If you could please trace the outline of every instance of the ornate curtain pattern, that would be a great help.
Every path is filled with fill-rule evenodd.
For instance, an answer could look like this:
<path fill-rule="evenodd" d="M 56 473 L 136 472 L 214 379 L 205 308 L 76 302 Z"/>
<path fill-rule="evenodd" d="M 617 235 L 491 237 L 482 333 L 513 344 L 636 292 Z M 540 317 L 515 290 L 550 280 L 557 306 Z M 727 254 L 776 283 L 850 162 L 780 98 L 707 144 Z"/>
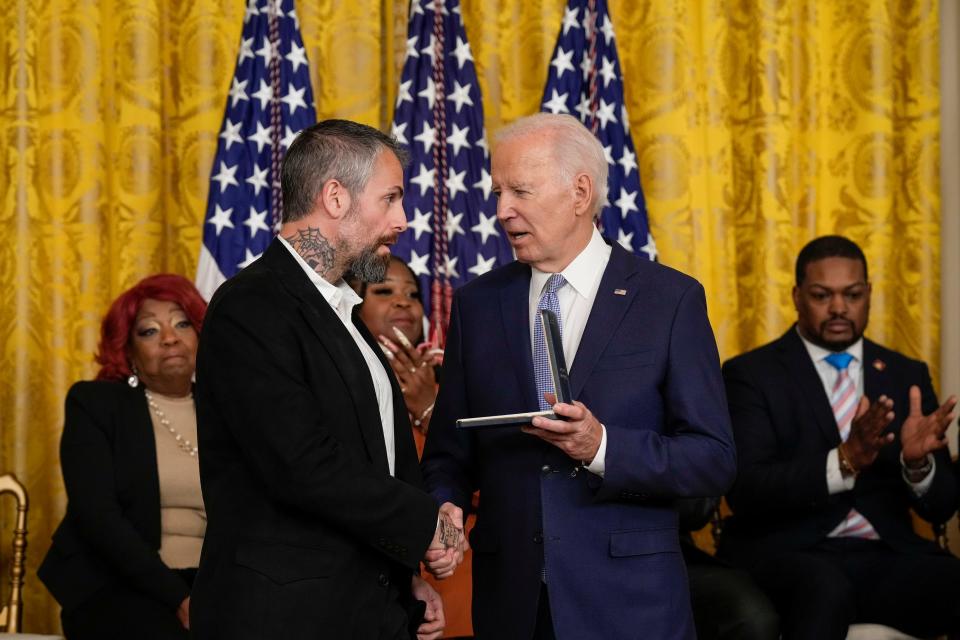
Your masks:
<path fill-rule="evenodd" d="M 939 342 L 939 27 L 935 0 L 905 0 L 610 0 L 624 74 L 629 112 L 650 218 L 662 261 L 703 281 L 723 359 L 759 344 L 783 332 L 795 316 L 790 296 L 796 251 L 815 234 L 843 233 L 862 243 L 874 287 L 871 337 L 929 362 L 936 378 Z M 30 632 L 50 632 L 58 627 L 57 608 L 34 574 L 66 504 L 57 452 L 65 393 L 72 381 L 91 377 L 100 317 L 116 294 L 150 272 L 169 271 L 194 276 L 210 168 L 244 13 L 244 0 L 0 0 L 0 50 L 3 87 L 0 111 L 0 470 L 16 472 L 31 494 L 25 625 Z M 407 0 L 298 0 L 297 7 L 311 68 L 319 117 L 348 117 L 388 130 L 405 46 Z M 460 0 L 485 100 L 488 133 L 537 109 L 564 0 Z"/>

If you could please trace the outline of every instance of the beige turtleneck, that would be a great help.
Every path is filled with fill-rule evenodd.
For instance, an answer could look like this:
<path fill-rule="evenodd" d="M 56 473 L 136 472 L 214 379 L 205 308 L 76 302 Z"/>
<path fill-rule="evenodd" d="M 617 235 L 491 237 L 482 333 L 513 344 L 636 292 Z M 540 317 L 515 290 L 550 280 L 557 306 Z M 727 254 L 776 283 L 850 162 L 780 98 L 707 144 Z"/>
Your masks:
<path fill-rule="evenodd" d="M 174 435 L 161 422 L 155 411 L 151 409 L 150 413 L 155 435 L 160 492 L 161 522 L 161 538 L 160 557 L 167 566 L 174 569 L 195 568 L 199 565 L 200 552 L 206 527 L 206 517 L 200 487 L 198 455 L 191 456 L 180 447 Z M 192 448 L 197 442 L 197 430 L 196 413 L 192 394 L 181 398 L 165 396 L 151 391 L 154 402 L 165 415 L 171 426 L 181 438 L 189 441 Z"/>

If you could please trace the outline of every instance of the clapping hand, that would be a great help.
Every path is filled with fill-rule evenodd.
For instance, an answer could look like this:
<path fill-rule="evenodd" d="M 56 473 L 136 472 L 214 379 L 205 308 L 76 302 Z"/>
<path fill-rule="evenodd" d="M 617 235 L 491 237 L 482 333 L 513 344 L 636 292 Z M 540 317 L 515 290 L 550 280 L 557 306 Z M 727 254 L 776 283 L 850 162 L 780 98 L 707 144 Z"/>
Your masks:
<path fill-rule="evenodd" d="M 928 454 L 947 445 L 945 433 L 948 426 L 957 416 L 952 412 L 958 402 L 956 396 L 950 396 L 944 404 L 927 416 L 922 415 L 920 388 L 915 385 L 909 389 L 910 408 L 909 413 L 901 429 L 901 444 L 904 462 L 908 464 L 922 462 Z"/>
<path fill-rule="evenodd" d="M 881 448 L 894 440 L 894 433 L 883 433 L 894 417 L 893 400 L 882 394 L 875 403 L 871 404 L 866 396 L 862 396 L 851 424 L 849 437 L 841 446 L 847 458 L 857 471 L 863 470 L 871 465 L 877 457 Z"/>
<path fill-rule="evenodd" d="M 426 417 L 436 398 L 436 378 L 430 356 L 420 352 L 399 329 L 393 326 L 394 334 L 393 339 L 379 334 L 378 339 L 387 358 L 398 379 L 407 409 L 413 417 L 421 420 L 420 430 L 426 431 Z"/>

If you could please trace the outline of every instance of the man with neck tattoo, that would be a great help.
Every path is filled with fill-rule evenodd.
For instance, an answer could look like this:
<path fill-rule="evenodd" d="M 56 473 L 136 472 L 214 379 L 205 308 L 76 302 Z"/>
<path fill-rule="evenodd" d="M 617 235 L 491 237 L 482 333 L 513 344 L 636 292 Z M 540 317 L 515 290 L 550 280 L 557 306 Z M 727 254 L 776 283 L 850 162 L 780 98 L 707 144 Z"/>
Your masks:
<path fill-rule="evenodd" d="M 402 206 L 404 153 L 394 141 L 375 129 L 349 121 L 327 120 L 303 131 L 289 148 L 282 167 L 283 215 L 279 236 L 257 260 L 223 285 L 212 298 L 201 338 L 197 370 L 197 400 L 202 489 L 208 516 L 207 532 L 191 602 L 191 627 L 197 638 L 311 638 L 430 639 L 440 637 L 444 624 L 441 599 L 417 574 L 421 559 L 441 578 L 463 558 L 462 512 L 450 503 L 440 506 L 424 491 L 407 414 L 399 386 L 374 339 L 351 311 L 361 300 L 342 278 L 348 270 L 367 283 L 383 280 L 389 262 L 389 247 L 407 226 Z"/>

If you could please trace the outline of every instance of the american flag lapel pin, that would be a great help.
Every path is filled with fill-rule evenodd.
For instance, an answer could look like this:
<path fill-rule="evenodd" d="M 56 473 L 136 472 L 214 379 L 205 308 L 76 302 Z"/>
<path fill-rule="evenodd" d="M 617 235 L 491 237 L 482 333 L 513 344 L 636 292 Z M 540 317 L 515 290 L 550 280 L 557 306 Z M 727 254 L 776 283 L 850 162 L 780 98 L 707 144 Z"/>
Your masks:
<path fill-rule="evenodd" d="M 875 359 L 872 364 L 872 365 L 877 371 L 881 371 L 881 372 L 885 369 L 886 365 L 884 361 L 880 359 Z"/>
<path fill-rule="evenodd" d="M 626 296 L 627 291 L 626 289 L 618 288 L 613 290 L 614 295 L 622 296 Z"/>

